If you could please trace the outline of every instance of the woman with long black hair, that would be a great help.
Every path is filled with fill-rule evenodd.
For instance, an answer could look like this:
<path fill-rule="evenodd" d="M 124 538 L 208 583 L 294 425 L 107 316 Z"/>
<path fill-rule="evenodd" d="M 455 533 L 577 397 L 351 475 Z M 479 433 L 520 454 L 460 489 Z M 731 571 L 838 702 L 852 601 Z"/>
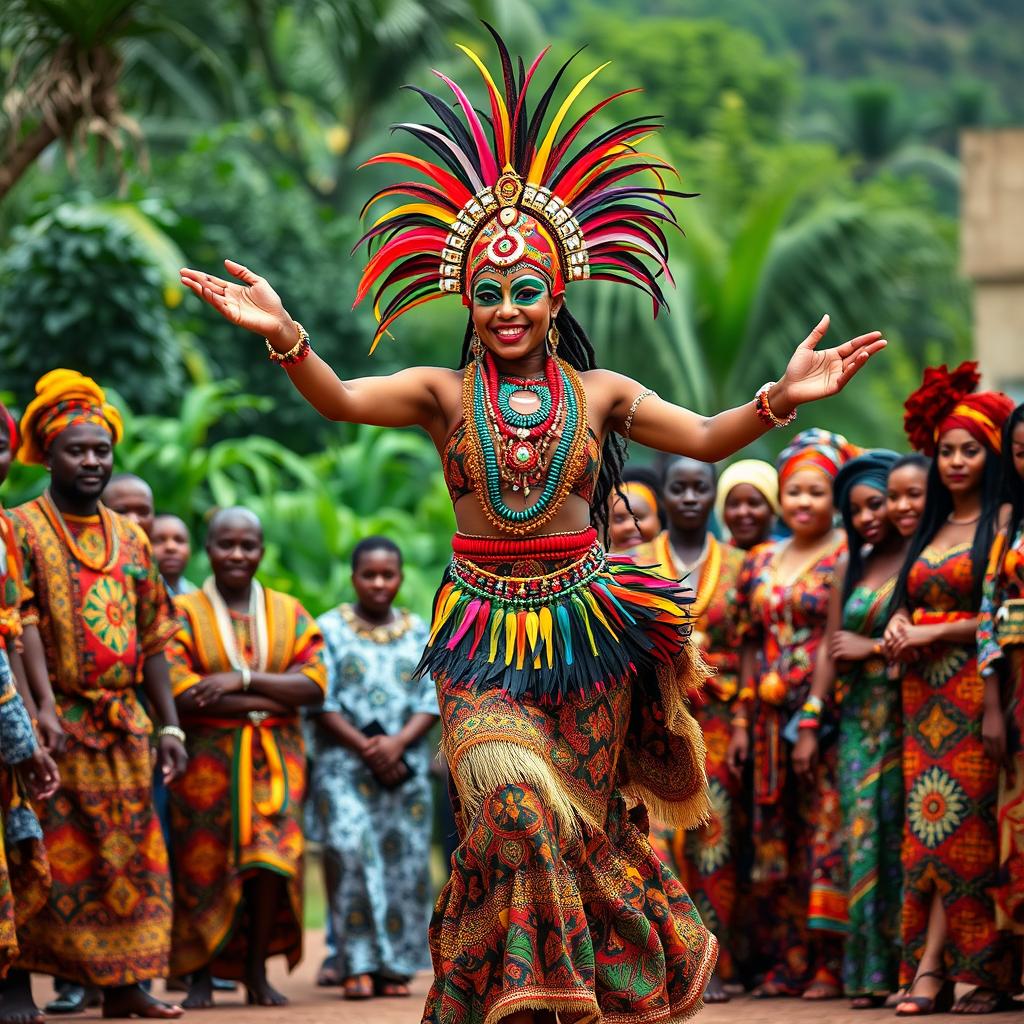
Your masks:
<path fill-rule="evenodd" d="M 971 986 L 953 1008 L 960 1013 L 992 1012 L 1008 980 L 1009 952 L 998 936 L 991 893 L 996 877 L 996 794 L 999 765 L 989 756 L 985 734 L 992 724 L 985 713 L 987 688 L 978 671 L 976 633 L 984 578 L 999 508 L 1001 429 L 1013 406 L 1000 392 L 975 392 L 979 378 L 974 363 L 965 363 L 950 373 L 945 366 L 927 370 L 922 386 L 907 400 L 905 426 L 912 446 L 935 459 L 929 474 L 925 510 L 897 581 L 892 616 L 884 637 L 887 657 L 906 663 L 903 681 L 905 827 L 902 853 L 904 898 L 902 921 L 903 961 L 900 980 L 910 988 L 896 1012 L 906 1016 L 932 1013 L 951 997 L 953 982 Z"/>
<path fill-rule="evenodd" d="M 458 525 L 420 670 L 436 680 L 461 842 L 430 928 L 435 977 L 423 1020 L 462 1024 L 553 1020 L 554 1015 L 665 1020 L 686 1016 L 698 1006 L 717 951 L 686 893 L 651 851 L 636 802 L 681 827 L 699 822 L 707 810 L 704 741 L 685 704 L 705 671 L 686 640 L 688 598 L 677 583 L 604 552 L 594 527 L 607 527 L 608 497 L 621 484 L 622 438 L 707 461 L 718 461 L 790 418 L 798 404 L 837 392 L 884 342 L 876 332 L 819 353 L 827 317 L 795 352 L 781 382 L 764 386 L 756 400 L 708 419 L 688 412 L 624 376 L 597 369 L 593 347 L 565 303 L 566 285 L 591 278 L 634 284 L 661 305 L 660 277 L 668 271 L 666 230 L 675 225 L 662 165 L 636 148 L 658 123 L 641 117 L 593 135 L 585 129 L 607 100 L 561 130 L 573 103 L 597 72 L 582 79 L 550 118 L 546 116 L 566 67 L 538 93 L 540 59 L 516 65 L 496 33 L 501 72 L 493 78 L 476 54 L 464 49 L 483 77 L 487 116 L 444 74 L 456 104 L 418 89 L 440 124 L 401 124 L 436 160 L 392 152 L 369 162 L 398 164 L 425 178 L 384 187 L 368 203 L 400 202 L 372 223 L 365 238 L 373 248 L 356 299 L 373 294 L 380 339 L 401 314 L 436 297 L 458 296 L 470 310 L 459 369 L 414 367 L 390 376 L 341 381 L 317 355 L 268 282 L 235 262 L 226 264 L 234 282 L 185 269 L 183 282 L 232 322 L 261 335 L 305 399 L 331 420 L 426 429 L 440 453 Z"/>
<path fill-rule="evenodd" d="M 843 960 L 843 987 L 855 1010 L 879 1006 L 898 986 L 902 870 L 900 856 L 903 822 L 902 739 L 899 688 L 891 682 L 880 646 L 895 585 L 912 531 L 904 536 L 888 512 L 889 475 L 901 458 L 891 451 L 873 449 L 842 466 L 835 481 L 836 501 L 847 534 L 848 554 L 838 569 L 836 586 L 831 590 L 825 640 L 815 666 L 810 699 L 838 707 L 838 763 L 836 772 L 843 825 L 843 849 L 849 898 L 849 920 Z M 793 754 L 794 768 L 810 783 L 819 752 L 818 729 L 801 729 Z M 926 469 L 913 466 L 922 509 Z M 834 686 L 842 696 L 841 703 L 832 701 Z"/>
<path fill-rule="evenodd" d="M 977 635 L 979 668 L 986 682 L 986 712 L 993 726 L 985 732 L 991 758 L 1001 765 L 997 815 L 999 838 L 999 870 L 996 894 L 996 926 L 1014 936 L 1019 943 L 1024 937 L 1024 405 L 1019 405 L 1008 419 L 1003 432 L 1002 471 L 1006 504 L 1001 511 L 1002 520 L 989 563 Z M 997 688 L 1001 699 L 996 707 Z M 1000 718 L 1005 725 L 999 730 Z"/>

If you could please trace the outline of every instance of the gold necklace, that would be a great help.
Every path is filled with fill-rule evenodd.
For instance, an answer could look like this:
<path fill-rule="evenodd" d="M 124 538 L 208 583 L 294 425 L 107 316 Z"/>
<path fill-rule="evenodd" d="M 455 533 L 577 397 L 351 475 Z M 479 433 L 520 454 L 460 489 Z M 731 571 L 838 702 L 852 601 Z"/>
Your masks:
<path fill-rule="evenodd" d="M 368 639 L 377 644 L 387 644 L 399 639 L 412 628 L 413 622 L 411 615 L 404 609 L 397 612 L 397 617 L 394 622 L 377 625 L 370 625 L 359 617 L 351 604 L 342 604 L 339 609 L 344 621 L 357 636 Z"/>
<path fill-rule="evenodd" d="M 99 564 L 89 559 L 78 543 L 52 498 L 49 487 L 43 493 L 43 510 L 52 527 L 61 534 L 71 554 L 80 564 L 93 571 L 104 575 L 110 572 L 116 563 L 119 552 L 119 540 L 110 511 L 102 503 L 98 503 L 98 510 L 100 525 L 104 540 L 104 550 L 107 558 Z"/>

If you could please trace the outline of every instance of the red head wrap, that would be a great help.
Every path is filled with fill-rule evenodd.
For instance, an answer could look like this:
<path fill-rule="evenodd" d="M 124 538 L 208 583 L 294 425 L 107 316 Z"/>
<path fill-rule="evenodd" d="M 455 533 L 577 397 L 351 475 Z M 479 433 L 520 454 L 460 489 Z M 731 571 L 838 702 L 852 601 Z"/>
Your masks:
<path fill-rule="evenodd" d="M 951 372 L 946 365 L 926 368 L 921 386 L 906 399 L 904 426 L 911 446 L 929 456 L 934 456 L 938 440 L 943 433 L 958 428 L 966 430 L 974 438 L 995 452 L 1000 452 L 1002 425 L 1014 409 L 1012 400 L 1000 391 L 975 392 L 980 379 L 975 361 L 965 361 Z"/>

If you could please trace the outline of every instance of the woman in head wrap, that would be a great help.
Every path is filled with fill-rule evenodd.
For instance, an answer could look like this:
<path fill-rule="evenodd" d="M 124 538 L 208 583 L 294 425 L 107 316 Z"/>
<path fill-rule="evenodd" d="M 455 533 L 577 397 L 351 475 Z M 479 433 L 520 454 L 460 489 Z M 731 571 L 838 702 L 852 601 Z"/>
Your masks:
<path fill-rule="evenodd" d="M 903 682 L 905 825 L 903 844 L 902 982 L 911 988 L 897 1011 L 904 1015 L 934 1012 L 957 981 L 971 987 L 956 1003 L 958 1013 L 992 1012 L 1009 980 L 1010 956 L 997 931 L 991 893 L 996 883 L 996 797 L 999 766 L 986 752 L 985 733 L 1002 722 L 996 682 L 983 683 L 977 664 L 976 632 L 984 578 L 998 510 L 1000 432 L 1013 403 L 999 392 L 974 392 L 979 379 L 975 363 L 965 363 L 950 373 L 945 366 L 926 370 L 922 386 L 906 401 L 905 429 L 914 448 L 935 458 L 929 474 L 925 512 L 912 540 L 896 586 L 893 616 L 885 634 L 886 655 L 906 664 Z"/>
<path fill-rule="evenodd" d="M 623 484 L 611 494 L 608 522 L 608 534 L 609 550 L 613 553 L 628 552 L 638 545 L 654 540 L 665 523 L 664 513 L 658 498 L 658 480 L 656 474 L 641 467 L 625 467 Z"/>
<path fill-rule="evenodd" d="M 996 925 L 1019 940 L 1024 939 L 1024 404 L 1015 409 L 1004 427 L 1002 457 L 1005 492 L 1010 502 L 1003 510 L 1001 526 L 990 558 L 977 636 L 979 668 L 985 678 L 992 677 L 1001 684 L 1005 722 L 1003 734 L 995 733 L 988 741 L 991 755 L 1002 764 L 998 802 L 999 850 L 999 875 L 996 896 Z"/>
<path fill-rule="evenodd" d="M 847 536 L 849 554 L 839 568 L 830 599 L 826 637 L 815 666 L 810 698 L 811 712 L 801 718 L 793 759 L 794 768 L 810 785 L 819 752 L 819 717 L 812 707 L 830 701 L 838 674 L 842 699 L 840 712 L 837 774 L 843 823 L 843 842 L 848 883 L 850 920 L 843 965 L 843 985 L 856 1010 L 879 1005 L 898 987 L 902 817 L 903 805 L 899 692 L 889 678 L 880 642 L 887 624 L 889 604 L 909 538 L 902 537 L 887 514 L 887 481 L 889 469 L 900 459 L 894 451 L 875 450 L 854 458 L 839 470 L 834 488 Z"/>
<path fill-rule="evenodd" d="M 780 514 L 778 491 L 778 478 L 775 468 L 765 461 L 754 459 L 743 459 L 729 465 L 722 473 L 718 483 L 715 512 L 718 521 L 731 537 L 732 543 L 743 550 L 749 550 L 770 538 L 776 519 Z"/>
<path fill-rule="evenodd" d="M 738 775 L 752 748 L 754 783 L 754 859 L 752 878 L 759 916 L 772 930 L 762 941 L 770 957 L 765 981 L 754 992 L 758 997 L 801 996 L 810 999 L 832 998 L 841 993 L 842 936 L 846 926 L 845 897 L 832 877 L 840 863 L 836 840 L 839 823 L 838 795 L 834 780 L 835 746 L 821 752 L 810 785 L 793 770 L 791 724 L 797 714 L 820 720 L 824 702 L 808 702 L 812 670 L 825 632 L 828 603 L 846 543 L 843 531 L 833 528 L 833 481 L 840 468 L 857 451 L 840 435 L 813 428 L 800 433 L 777 459 L 782 517 L 793 535 L 784 541 L 761 545 L 748 555 L 739 582 L 737 604 L 744 644 L 741 672 L 742 688 L 733 714 L 733 734 L 728 753 L 730 768 Z"/>

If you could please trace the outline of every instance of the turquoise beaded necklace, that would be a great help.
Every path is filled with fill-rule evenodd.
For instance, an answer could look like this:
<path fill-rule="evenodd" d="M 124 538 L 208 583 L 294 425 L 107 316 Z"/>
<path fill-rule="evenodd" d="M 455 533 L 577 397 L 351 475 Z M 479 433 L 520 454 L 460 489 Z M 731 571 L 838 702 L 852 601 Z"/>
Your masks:
<path fill-rule="evenodd" d="M 573 450 L 580 436 L 580 424 L 585 421 L 585 401 L 581 387 L 572 370 L 559 360 L 558 369 L 562 384 L 564 412 L 561 434 L 553 452 L 540 497 L 531 505 L 522 509 L 513 509 L 504 501 L 498 451 L 488 421 L 488 397 L 483 360 L 475 360 L 466 378 L 471 387 L 467 412 L 471 414 L 476 437 L 486 492 L 484 508 L 495 525 L 518 532 L 547 520 L 558 510 L 552 504 L 560 493 L 563 500 L 566 490 L 563 484 Z M 508 416 L 509 425 L 525 428 L 543 421 L 550 411 L 551 395 L 549 388 L 532 382 L 525 389 L 520 382 L 509 382 L 505 400 L 513 391 L 534 390 L 543 403 L 543 393 L 547 395 L 548 406 L 529 414 L 513 414 L 525 418 L 521 424 Z M 502 415 L 506 415 L 501 396 L 502 388 L 500 384 L 495 403 Z M 533 424 L 525 422 L 526 417 L 533 420 Z"/>

